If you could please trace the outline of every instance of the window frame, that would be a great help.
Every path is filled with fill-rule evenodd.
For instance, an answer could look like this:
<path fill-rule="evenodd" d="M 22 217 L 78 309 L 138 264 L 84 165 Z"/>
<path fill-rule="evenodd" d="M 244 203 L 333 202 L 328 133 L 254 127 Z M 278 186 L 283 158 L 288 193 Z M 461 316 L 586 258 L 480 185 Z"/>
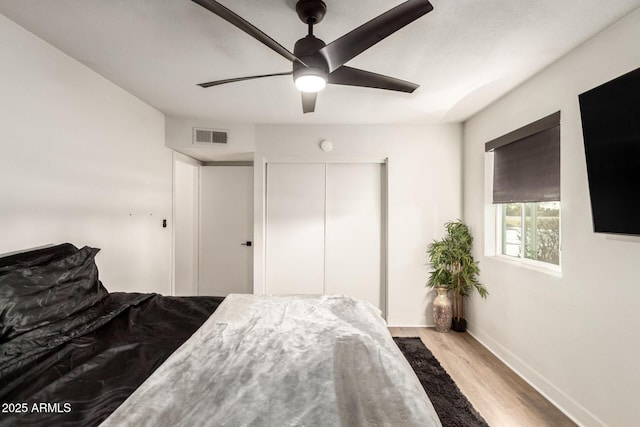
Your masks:
<path fill-rule="evenodd" d="M 536 270 L 560 274 L 562 271 L 562 208 L 561 201 L 558 201 L 559 205 L 559 218 L 558 237 L 559 241 L 558 248 L 558 265 L 547 262 L 524 257 L 525 251 L 525 239 L 521 237 L 520 248 L 520 256 L 513 256 L 504 254 L 506 235 L 503 231 L 504 229 L 503 225 L 504 211 L 507 203 L 495 204 L 495 230 L 496 234 L 495 239 L 495 252 L 494 256 L 498 259 Z M 522 205 L 521 216 L 522 220 L 521 229 L 521 236 L 524 236 L 525 218 L 525 206 L 526 202 L 517 202 Z M 532 202 L 536 204 L 542 202 Z"/>

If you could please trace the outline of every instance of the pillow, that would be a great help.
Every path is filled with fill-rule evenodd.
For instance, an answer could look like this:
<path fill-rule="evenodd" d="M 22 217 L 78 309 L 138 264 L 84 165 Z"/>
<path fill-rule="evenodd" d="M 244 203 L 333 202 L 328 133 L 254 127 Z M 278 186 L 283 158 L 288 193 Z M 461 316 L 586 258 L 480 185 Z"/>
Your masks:
<path fill-rule="evenodd" d="M 46 264 L 57 259 L 63 258 L 78 251 L 78 248 L 69 243 L 66 243 L 58 245 L 30 250 L 2 257 L 0 257 L 0 274 L 9 270 L 19 267 L 26 267 Z"/>
<path fill-rule="evenodd" d="M 78 249 L 70 245 L 59 245 L 55 251 L 50 248 L 33 251 L 38 253 L 17 254 L 12 264 L 0 264 L 0 342 L 6 341 L 16 336 L 39 327 L 65 319 L 97 303 L 109 294 L 98 279 L 98 270 L 94 259 L 99 250 L 88 246 Z"/>

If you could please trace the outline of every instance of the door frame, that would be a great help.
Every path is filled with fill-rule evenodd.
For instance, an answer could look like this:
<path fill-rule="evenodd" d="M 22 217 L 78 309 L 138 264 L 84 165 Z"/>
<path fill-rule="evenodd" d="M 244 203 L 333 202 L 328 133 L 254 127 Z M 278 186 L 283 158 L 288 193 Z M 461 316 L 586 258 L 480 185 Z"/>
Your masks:
<path fill-rule="evenodd" d="M 180 190 L 177 188 L 176 169 L 177 163 L 183 163 L 197 167 L 197 177 L 194 189 L 195 208 L 193 221 L 195 225 L 194 246 L 195 261 L 193 267 L 193 273 L 195 282 L 196 292 L 198 291 L 199 267 L 199 246 L 200 224 L 199 220 L 200 200 L 200 168 L 203 164 L 203 162 L 173 150 L 172 155 L 172 221 L 171 244 L 171 284 L 170 291 L 172 296 L 176 296 L 176 228 L 177 192 Z"/>
<path fill-rule="evenodd" d="M 273 156 L 255 160 L 254 165 L 254 294 L 266 295 L 266 262 L 267 216 L 267 168 L 269 163 L 299 163 L 322 164 L 380 164 L 382 168 L 381 197 L 382 204 L 381 211 L 381 225 L 383 229 L 381 235 L 381 245 L 382 291 L 383 301 L 381 309 L 383 318 L 386 320 L 388 316 L 388 260 L 389 246 L 388 232 L 389 226 L 388 222 L 389 214 L 389 158 L 369 157 L 354 157 L 334 158 L 312 157 L 287 157 Z M 261 165 L 261 171 L 256 173 L 255 165 Z"/>
<path fill-rule="evenodd" d="M 172 296 L 176 296 L 176 282 L 175 278 L 176 268 L 176 221 L 177 199 L 176 166 L 177 162 L 188 164 L 194 166 L 198 169 L 196 183 L 194 190 L 195 202 L 196 206 L 193 219 L 195 223 L 194 249 L 195 259 L 193 270 L 196 296 L 199 294 L 199 284 L 200 268 L 199 264 L 200 254 L 200 242 L 201 224 L 200 220 L 201 196 L 201 167 L 206 166 L 224 166 L 228 167 L 239 166 L 251 166 L 254 171 L 254 209 L 253 214 L 255 231 L 255 217 L 256 213 L 255 206 L 255 172 L 254 161 L 218 161 L 204 162 L 174 150 L 172 150 L 172 205 L 171 228 L 170 279 L 170 292 Z M 254 284 L 254 294 L 255 292 L 255 282 Z"/>

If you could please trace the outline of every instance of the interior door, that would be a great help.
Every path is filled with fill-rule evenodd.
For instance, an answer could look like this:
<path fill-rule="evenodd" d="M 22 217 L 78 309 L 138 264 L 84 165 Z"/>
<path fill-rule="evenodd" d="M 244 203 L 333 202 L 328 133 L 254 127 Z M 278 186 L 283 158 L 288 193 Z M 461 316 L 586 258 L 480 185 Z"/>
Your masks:
<path fill-rule="evenodd" d="M 225 296 L 231 293 L 253 293 L 253 166 L 202 166 L 200 178 L 200 240 L 199 263 L 199 295 Z"/>

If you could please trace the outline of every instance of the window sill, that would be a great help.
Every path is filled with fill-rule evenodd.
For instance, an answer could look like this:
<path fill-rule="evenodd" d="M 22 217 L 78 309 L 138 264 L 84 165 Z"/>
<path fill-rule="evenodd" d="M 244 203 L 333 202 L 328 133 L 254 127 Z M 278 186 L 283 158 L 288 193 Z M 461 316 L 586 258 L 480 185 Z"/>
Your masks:
<path fill-rule="evenodd" d="M 539 272 L 557 277 L 562 277 L 562 272 L 560 266 L 527 259 L 511 257 L 506 255 L 498 254 L 491 256 L 495 260 L 531 270 Z"/>

